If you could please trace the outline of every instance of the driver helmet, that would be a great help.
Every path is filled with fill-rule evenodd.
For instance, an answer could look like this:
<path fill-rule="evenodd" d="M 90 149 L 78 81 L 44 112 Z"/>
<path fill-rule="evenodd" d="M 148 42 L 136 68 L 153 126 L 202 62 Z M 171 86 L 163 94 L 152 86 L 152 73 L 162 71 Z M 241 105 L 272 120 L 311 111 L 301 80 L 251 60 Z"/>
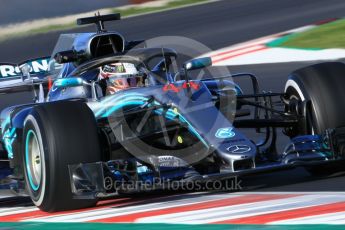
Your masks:
<path fill-rule="evenodd" d="M 100 70 L 100 79 L 105 79 L 106 83 L 106 93 L 107 95 L 115 93 L 125 89 L 144 86 L 144 76 L 137 69 L 134 64 L 130 63 L 124 63 L 116 62 L 118 63 L 113 63 L 102 66 Z"/>

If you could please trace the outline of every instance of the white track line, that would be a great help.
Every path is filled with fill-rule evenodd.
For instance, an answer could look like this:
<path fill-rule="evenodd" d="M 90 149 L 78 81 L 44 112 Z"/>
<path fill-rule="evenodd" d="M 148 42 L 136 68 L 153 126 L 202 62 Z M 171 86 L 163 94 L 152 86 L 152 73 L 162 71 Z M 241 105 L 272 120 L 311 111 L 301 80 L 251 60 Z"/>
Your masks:
<path fill-rule="evenodd" d="M 339 212 L 327 214 L 317 215 L 305 217 L 291 219 L 279 221 L 276 221 L 268 223 L 268 224 L 272 225 L 276 225 L 280 224 L 285 225 L 294 224 L 345 224 L 345 209 L 344 212 Z"/>
<path fill-rule="evenodd" d="M 170 214 L 154 217 L 143 218 L 138 220 L 138 222 L 153 223 L 175 223 L 198 224 L 202 224 L 221 221 L 226 220 L 259 215 L 281 211 L 291 210 L 304 207 L 321 205 L 325 204 L 330 203 L 345 201 L 345 197 L 339 196 L 327 197 L 315 195 L 308 195 L 306 196 L 298 197 L 267 201 L 253 203 L 249 204 L 235 205 L 226 207 L 214 208 L 210 209 L 186 212 L 174 214 Z"/>
<path fill-rule="evenodd" d="M 187 198 L 179 200 L 175 200 L 164 202 L 153 202 L 148 204 L 142 205 L 135 205 L 127 207 L 112 207 L 90 211 L 80 212 L 73 214 L 66 214 L 43 217 L 30 219 L 26 219 L 25 221 L 48 222 L 84 222 L 89 221 L 111 217 L 119 216 L 141 212 L 151 211 L 156 210 L 169 208 L 182 206 L 189 205 L 211 201 L 216 201 L 220 199 L 224 199 L 222 195 L 208 195 L 207 197 L 203 196 L 195 198 Z M 231 195 L 226 198 L 234 198 L 239 197 L 242 195 Z"/>

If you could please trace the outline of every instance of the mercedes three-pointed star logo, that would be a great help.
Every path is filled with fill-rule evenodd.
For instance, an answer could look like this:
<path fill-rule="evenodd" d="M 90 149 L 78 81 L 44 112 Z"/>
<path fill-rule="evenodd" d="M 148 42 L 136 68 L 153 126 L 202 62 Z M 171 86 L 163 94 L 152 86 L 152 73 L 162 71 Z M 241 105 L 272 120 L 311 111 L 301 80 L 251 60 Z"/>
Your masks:
<path fill-rule="evenodd" d="M 233 145 L 227 148 L 228 152 L 238 154 L 246 153 L 250 151 L 251 149 L 251 147 L 247 145 Z"/>

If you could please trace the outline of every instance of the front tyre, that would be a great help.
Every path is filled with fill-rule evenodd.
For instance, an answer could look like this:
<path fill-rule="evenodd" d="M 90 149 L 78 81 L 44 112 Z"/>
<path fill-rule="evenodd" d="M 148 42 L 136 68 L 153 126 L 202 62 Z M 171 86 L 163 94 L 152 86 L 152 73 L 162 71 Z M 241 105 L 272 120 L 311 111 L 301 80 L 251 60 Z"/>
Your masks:
<path fill-rule="evenodd" d="M 41 132 L 39 128 L 38 124 L 35 118 L 30 114 L 26 119 L 25 123 L 24 140 L 24 162 L 25 178 L 27 183 L 26 186 L 32 200 L 36 206 L 40 207 L 43 201 L 44 196 L 46 187 L 46 164 L 43 144 Z"/>
<path fill-rule="evenodd" d="M 285 93 L 288 98 L 297 100 L 302 102 L 306 101 L 310 101 L 310 106 L 307 107 L 307 116 L 306 118 L 307 128 L 296 135 L 320 134 L 324 133 L 326 129 L 345 126 L 345 118 L 344 114 L 345 108 L 345 89 L 344 91 L 345 83 L 345 64 L 340 62 L 327 62 L 306 67 L 295 71 L 290 75 L 285 87 Z"/>
<path fill-rule="evenodd" d="M 42 210 L 49 212 L 83 208 L 96 205 L 97 199 L 74 199 L 72 194 L 68 166 L 72 164 L 96 162 L 101 158 L 96 122 L 93 114 L 86 104 L 80 102 L 70 101 L 59 101 L 35 106 L 27 117 L 24 122 L 22 147 L 25 179 L 27 190 L 34 204 Z"/>
<path fill-rule="evenodd" d="M 295 135 L 322 135 L 326 130 L 345 126 L 345 118 L 344 114 L 345 108 L 345 64 L 340 62 L 326 62 L 305 67 L 295 71 L 290 75 L 285 87 L 285 94 L 289 100 L 295 100 L 301 102 L 308 102 L 306 108 L 305 127 L 299 127 L 299 128 Z M 341 170 L 337 165 L 333 165 L 323 164 L 325 165 L 313 166 L 306 168 L 312 175 L 319 176 L 329 175 Z"/>

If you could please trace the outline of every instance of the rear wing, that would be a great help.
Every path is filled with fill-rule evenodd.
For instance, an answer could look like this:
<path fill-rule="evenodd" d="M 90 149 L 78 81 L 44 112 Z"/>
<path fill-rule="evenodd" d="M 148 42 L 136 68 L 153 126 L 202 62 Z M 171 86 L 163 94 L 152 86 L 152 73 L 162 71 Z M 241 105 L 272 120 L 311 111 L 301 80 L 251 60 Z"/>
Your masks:
<path fill-rule="evenodd" d="M 41 78 L 49 74 L 50 73 L 61 69 L 62 66 L 49 57 L 41 57 L 39 58 L 32 59 L 19 63 L 20 64 L 6 63 L 0 63 L 0 81 L 9 80 L 15 78 L 19 78 L 23 77 L 21 72 L 20 67 L 25 64 L 29 65 L 31 70 L 30 75 Z"/>
<path fill-rule="evenodd" d="M 0 63 L 0 87 L 10 84 L 10 82 L 20 82 L 17 80 L 22 78 L 22 75 L 17 64 L 9 63 Z"/>
<path fill-rule="evenodd" d="M 41 58 L 32 59 L 18 64 L 8 63 L 0 63 L 0 88 L 6 87 L 17 86 L 22 82 L 26 80 L 27 76 L 23 76 L 21 72 L 20 67 L 26 64 L 30 66 L 30 78 L 35 79 L 43 79 L 60 69 L 62 65 L 59 65 L 53 61 L 50 60 L 50 57 L 39 57 Z"/>
<path fill-rule="evenodd" d="M 18 64 L 8 63 L 0 63 L 0 111 L 8 107 L 15 105 L 33 103 L 44 101 L 45 95 L 49 90 L 52 84 L 53 80 L 57 75 L 60 70 L 62 66 L 57 64 L 48 57 L 44 57 L 26 61 Z M 27 64 L 30 69 L 30 73 L 25 76 L 21 73 L 20 67 Z"/>

